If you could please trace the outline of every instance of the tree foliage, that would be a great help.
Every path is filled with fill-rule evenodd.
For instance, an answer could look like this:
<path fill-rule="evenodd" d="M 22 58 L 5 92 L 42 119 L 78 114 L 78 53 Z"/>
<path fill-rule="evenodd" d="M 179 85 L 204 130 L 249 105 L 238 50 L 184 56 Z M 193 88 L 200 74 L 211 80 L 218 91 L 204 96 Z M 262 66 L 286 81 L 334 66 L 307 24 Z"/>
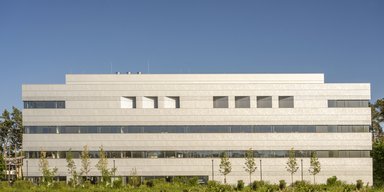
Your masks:
<path fill-rule="evenodd" d="M 373 184 L 376 186 L 384 186 L 384 142 L 384 137 L 381 137 L 381 138 L 374 141 L 372 149 L 373 167 Z"/>
<path fill-rule="evenodd" d="M 134 187 L 139 187 L 141 183 L 140 178 L 138 175 L 136 168 L 133 168 L 130 173 L 129 181 L 129 185 L 133 186 Z"/>
<path fill-rule="evenodd" d="M 14 107 L 13 106 L 11 114 L 8 110 L 4 110 L 0 118 L 3 121 L 0 121 L 0 148 L 1 152 L 6 153 L 7 153 L 7 156 L 14 156 L 20 151 L 22 143 L 22 136 L 24 129 L 23 130 L 22 118 L 22 114 L 20 110 Z M 8 148 L 8 150 L 4 152 L 5 148 Z"/>
<path fill-rule="evenodd" d="M 71 148 L 66 154 L 66 159 L 67 163 L 68 173 L 71 177 L 70 179 L 70 183 L 71 183 L 73 187 L 77 186 L 78 182 L 78 175 L 75 162 L 74 163 L 73 156 Z"/>
<path fill-rule="evenodd" d="M 91 169 L 91 165 L 89 152 L 88 147 L 86 144 L 84 147 L 83 145 L 83 151 L 81 153 L 81 166 L 80 175 L 84 177 L 85 177 L 86 180 L 88 180 L 89 173 Z"/>
<path fill-rule="evenodd" d="M 375 103 L 371 104 L 370 105 L 371 109 L 372 121 L 372 127 L 374 134 L 375 138 L 381 138 L 379 137 L 383 136 L 383 129 L 381 126 L 382 123 L 384 123 L 384 98 L 380 99 L 378 99 Z"/>
<path fill-rule="evenodd" d="M 228 156 L 226 152 L 225 151 L 222 155 L 220 165 L 219 164 L 220 170 L 219 170 L 224 176 L 224 183 L 226 183 L 226 176 L 230 173 L 232 169 L 231 162 L 229 160 Z"/>
<path fill-rule="evenodd" d="M 288 160 L 286 164 L 286 169 L 291 175 L 291 185 L 293 185 L 293 174 L 297 171 L 299 167 L 297 163 L 297 160 L 295 156 L 295 152 L 293 148 L 291 148 L 291 150 L 289 152 L 289 156 Z"/>
<path fill-rule="evenodd" d="M 250 148 L 246 151 L 245 158 L 245 164 L 244 168 L 247 173 L 249 174 L 249 178 L 250 184 L 250 186 L 252 182 L 251 177 L 252 173 L 254 173 L 255 172 L 257 168 L 256 163 L 254 157 L 252 148 Z"/>
<path fill-rule="evenodd" d="M 106 156 L 102 145 L 99 150 L 99 160 L 97 164 L 96 163 L 96 168 L 100 171 L 101 175 L 102 183 L 104 183 L 107 185 L 109 185 L 111 182 L 111 176 L 113 176 L 115 174 L 116 168 L 108 169 L 108 160 Z"/>
<path fill-rule="evenodd" d="M 5 179 L 6 171 L 6 166 L 3 154 L 0 154 L 0 180 L 1 180 Z"/>
<path fill-rule="evenodd" d="M 315 185 L 316 183 L 315 177 L 321 170 L 321 165 L 318 159 L 317 154 L 316 152 L 312 152 L 311 154 L 310 165 L 309 170 L 308 170 L 311 175 L 313 175 L 314 183 Z"/>
<path fill-rule="evenodd" d="M 39 167 L 42 174 L 42 183 L 48 186 L 50 186 L 52 185 L 54 180 L 54 176 L 55 176 L 58 170 L 56 167 L 52 168 L 52 170 L 49 166 L 49 163 L 47 159 L 46 158 L 46 152 L 45 152 L 42 150 L 41 149 L 40 156 Z"/>
<path fill-rule="evenodd" d="M 14 146 L 15 153 L 20 151 L 19 150 L 22 148 L 22 135 L 24 131 L 22 120 L 22 112 L 18 109 L 14 107 L 13 106 L 13 110 L 11 114 L 11 120 L 13 124 L 12 128 L 10 132 L 10 142 L 12 146 Z"/>

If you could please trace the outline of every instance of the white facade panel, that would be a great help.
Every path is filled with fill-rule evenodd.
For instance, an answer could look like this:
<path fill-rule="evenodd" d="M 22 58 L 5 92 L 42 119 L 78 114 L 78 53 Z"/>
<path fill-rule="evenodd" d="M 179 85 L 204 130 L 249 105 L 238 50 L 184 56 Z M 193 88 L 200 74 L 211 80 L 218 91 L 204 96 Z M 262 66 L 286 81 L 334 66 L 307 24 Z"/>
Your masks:
<path fill-rule="evenodd" d="M 263 151 L 286 151 L 292 149 L 306 151 L 340 151 L 340 153 L 359 152 L 366 154 L 371 150 L 371 135 L 368 129 L 357 131 L 342 131 L 343 126 L 369 126 L 371 122 L 370 107 L 328 108 L 328 100 L 357 100 L 366 101 L 370 100 L 370 83 L 324 83 L 324 74 L 127 74 L 109 75 L 66 75 L 66 84 L 58 85 L 22 85 L 22 101 L 65 101 L 65 108 L 28 108 L 23 110 L 23 125 L 37 130 L 22 135 L 24 151 L 33 152 L 42 150 L 55 152 L 66 151 L 70 148 L 74 151 L 80 151 L 85 144 L 94 152 L 102 145 L 106 151 L 243 151 L 250 148 Z M 136 168 L 140 176 L 206 176 L 212 179 L 212 158 L 120 158 L 114 159 L 120 176 L 129 176 L 132 168 Z M 177 125 L 182 126 L 321 126 L 337 127 L 321 132 L 282 132 L 220 133 L 123 133 L 123 129 L 113 133 L 102 133 L 103 129 L 121 126 L 139 126 L 168 127 Z M 318 182 L 325 182 L 327 177 L 334 176 L 353 184 L 358 178 L 372 185 L 372 160 L 369 156 L 355 157 L 340 157 L 331 158 L 319 157 L 323 169 L 317 178 Z M 263 179 L 272 182 L 277 182 L 282 179 L 291 180 L 285 169 L 286 158 L 262 158 L 263 170 Z M 233 164 L 232 172 L 227 179 L 232 184 L 241 179 L 247 181 L 247 175 L 243 170 L 244 158 L 229 158 Z M 28 176 L 39 176 L 38 159 L 29 157 Z M 98 133 L 61 133 L 61 129 L 69 126 L 82 129 L 98 129 Z M 59 167 L 59 175 L 66 176 L 65 159 L 49 159 L 50 165 Z M 293 96 L 293 108 L 279 108 L 279 96 Z M 228 108 L 214 108 L 213 98 L 218 96 L 228 97 Z M 258 109 L 257 96 L 271 96 L 272 103 Z M 219 158 L 214 158 L 214 179 L 220 181 L 224 180 L 218 170 Z M 249 103 L 237 109 L 235 97 L 249 97 Z M 303 157 L 304 174 L 305 180 L 311 180 L 308 172 L 309 158 Z M 38 133 L 38 128 L 44 131 L 53 130 L 53 133 Z M 92 177 L 99 175 L 94 167 L 91 173 Z M 300 180 L 300 174 L 296 173 L 295 179 Z M 260 179 L 256 172 L 253 179 Z M 98 159 L 92 159 L 93 167 Z"/>

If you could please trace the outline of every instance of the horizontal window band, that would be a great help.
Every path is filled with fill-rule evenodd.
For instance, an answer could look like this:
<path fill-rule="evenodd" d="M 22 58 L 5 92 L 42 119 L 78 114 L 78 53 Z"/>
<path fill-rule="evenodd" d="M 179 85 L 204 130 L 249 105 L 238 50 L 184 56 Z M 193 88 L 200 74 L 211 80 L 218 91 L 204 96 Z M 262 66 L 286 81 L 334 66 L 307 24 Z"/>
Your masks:
<path fill-rule="evenodd" d="M 106 158 L 217 158 L 221 157 L 226 152 L 229 158 L 245 158 L 245 153 L 248 151 L 242 150 L 234 150 L 226 151 L 222 150 L 220 151 L 105 151 Z M 370 157 L 370 151 L 364 150 L 322 150 L 318 151 L 310 150 L 294 150 L 296 158 L 310 158 L 312 153 L 315 152 L 317 153 L 317 157 L 322 158 L 353 158 Z M 289 150 L 254 150 L 253 154 L 255 158 L 285 158 L 289 157 Z M 64 159 L 67 157 L 68 151 L 46 151 L 45 154 L 48 159 Z M 25 151 L 26 158 L 32 159 L 36 159 L 40 158 L 40 151 Z M 81 156 L 81 151 L 71 151 L 72 155 L 74 159 L 79 159 Z M 99 151 L 89 151 L 90 158 L 99 158 Z"/>
<path fill-rule="evenodd" d="M 64 109 L 65 107 L 65 101 L 24 101 L 24 109 Z"/>
<path fill-rule="evenodd" d="M 369 100 L 328 100 L 328 107 L 331 108 L 364 108 L 369 107 Z"/>
<path fill-rule="evenodd" d="M 25 126 L 25 134 L 104 134 L 108 133 L 121 134 L 156 133 L 343 133 L 366 132 L 370 132 L 370 125 L 184 125 L 176 126 L 170 125 L 168 126 Z"/>

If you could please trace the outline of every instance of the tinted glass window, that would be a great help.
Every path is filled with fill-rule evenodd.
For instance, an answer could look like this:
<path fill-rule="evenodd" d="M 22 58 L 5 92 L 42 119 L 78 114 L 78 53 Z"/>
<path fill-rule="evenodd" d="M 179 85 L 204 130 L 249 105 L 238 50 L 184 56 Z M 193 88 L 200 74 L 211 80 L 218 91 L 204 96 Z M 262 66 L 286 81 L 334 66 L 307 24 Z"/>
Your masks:
<path fill-rule="evenodd" d="M 226 96 L 214 96 L 213 99 L 213 108 L 228 108 L 228 97 Z"/>
<path fill-rule="evenodd" d="M 279 96 L 279 108 L 293 108 L 294 106 L 294 97 L 292 96 Z"/>
<path fill-rule="evenodd" d="M 260 125 L 262 126 L 254 126 L 254 132 L 257 133 L 268 133 L 273 131 L 273 126 L 264 125 L 266 126 Z"/>
<path fill-rule="evenodd" d="M 141 126 L 130 126 L 128 127 L 124 127 L 122 128 L 124 133 L 143 133 L 143 127 Z"/>
<path fill-rule="evenodd" d="M 248 96 L 236 96 L 235 99 L 235 108 L 250 108 L 250 97 Z"/>
<path fill-rule="evenodd" d="M 59 132 L 62 133 L 68 133 L 66 134 L 74 133 L 78 133 L 80 132 L 80 128 L 78 127 L 73 127 L 67 126 L 69 127 L 60 127 Z"/>
<path fill-rule="evenodd" d="M 47 108 L 65 108 L 65 101 L 24 101 L 24 107 L 25 109 L 40 108 L 40 109 Z"/>
<path fill-rule="evenodd" d="M 257 108 L 272 108 L 272 96 L 257 96 Z"/>
<path fill-rule="evenodd" d="M 331 108 L 356 108 L 365 107 L 369 107 L 369 101 L 367 100 L 328 100 L 328 107 Z"/>
<path fill-rule="evenodd" d="M 132 158 L 145 158 L 145 156 L 144 152 L 140 151 L 132 151 L 131 154 L 132 154 Z"/>
<path fill-rule="evenodd" d="M 34 126 L 30 126 L 26 127 L 28 133 L 33 134 L 53 134 L 57 133 L 56 126 L 40 126 L 42 127 Z"/>
<path fill-rule="evenodd" d="M 229 127 L 231 128 L 231 133 L 252 133 L 253 131 L 253 126 L 249 125 L 245 125 L 243 126 L 233 126 Z"/>
<path fill-rule="evenodd" d="M 121 127 L 100 127 L 100 133 L 121 133 Z"/>

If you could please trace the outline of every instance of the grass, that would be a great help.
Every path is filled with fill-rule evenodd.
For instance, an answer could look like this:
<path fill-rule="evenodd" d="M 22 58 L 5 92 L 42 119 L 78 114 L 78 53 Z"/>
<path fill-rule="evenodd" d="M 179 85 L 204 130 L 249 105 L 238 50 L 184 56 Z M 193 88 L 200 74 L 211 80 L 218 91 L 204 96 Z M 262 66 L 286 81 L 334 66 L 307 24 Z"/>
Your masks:
<path fill-rule="evenodd" d="M 100 184 L 96 185 L 86 184 L 80 185 L 76 187 L 72 187 L 63 182 L 56 182 L 49 185 L 36 185 L 28 181 L 15 181 L 12 186 L 9 186 L 7 182 L 0 182 L 0 192 L 44 192 L 48 191 L 67 192 L 121 192 L 125 191 L 130 192 L 233 192 L 240 191 L 249 192 L 251 191 L 260 192 L 329 192 L 374 192 L 384 192 L 384 188 L 365 186 L 358 182 L 357 184 L 347 184 L 339 181 L 331 184 L 325 184 L 313 185 L 306 182 L 297 182 L 292 186 L 287 186 L 287 187 L 277 184 L 270 184 L 266 182 L 255 181 L 251 186 L 243 186 L 241 183 L 236 185 L 227 185 L 216 182 L 210 181 L 206 184 L 202 185 L 191 182 L 180 182 L 178 181 L 169 183 L 159 179 L 147 181 L 138 187 L 134 187 L 130 185 L 124 185 L 112 187 L 110 184 Z"/>

